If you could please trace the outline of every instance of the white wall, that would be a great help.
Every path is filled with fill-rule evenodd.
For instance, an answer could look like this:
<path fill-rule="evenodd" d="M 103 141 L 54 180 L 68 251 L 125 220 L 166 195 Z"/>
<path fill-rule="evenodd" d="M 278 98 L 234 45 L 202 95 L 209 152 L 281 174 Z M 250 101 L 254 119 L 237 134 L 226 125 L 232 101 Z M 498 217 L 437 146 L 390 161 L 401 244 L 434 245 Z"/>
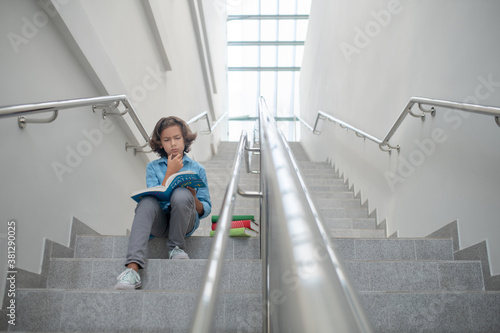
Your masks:
<path fill-rule="evenodd" d="M 214 102 L 217 118 L 221 116 L 227 109 L 227 95 L 228 91 L 227 84 L 227 16 L 225 1 L 221 0 L 203 0 L 203 11 L 205 14 L 206 26 L 208 34 L 209 49 L 213 65 L 217 92 L 214 96 Z"/>
<path fill-rule="evenodd" d="M 459 1 L 358 1 L 354 2 L 313 0 L 301 78 L 301 116 L 314 125 L 317 111 L 322 110 L 382 140 L 412 95 L 417 96 L 487 105 L 500 106 L 500 44 L 496 42 L 500 27 L 497 16 L 500 11 L 500 2 L 494 0 L 477 2 Z M 487 240 L 492 274 L 500 274 L 500 208 L 498 201 L 500 190 L 500 129 L 491 117 L 438 108 L 435 118 L 428 116 L 425 121 L 408 116 L 390 143 L 401 145 L 401 152 L 383 153 L 374 142 L 362 139 L 332 123 L 323 122 L 321 136 L 316 136 L 304 129 L 301 136 L 311 158 L 321 161 L 331 160 L 362 195 L 362 200 L 369 200 L 370 211 L 377 209 L 378 221 L 387 220 L 388 235 L 397 231 L 400 237 L 425 236 L 452 221 L 458 220 L 461 249 Z"/>
<path fill-rule="evenodd" d="M 143 156 L 134 157 L 131 152 L 125 152 L 124 145 L 129 140 L 113 119 L 104 127 L 100 115 L 92 112 L 90 107 L 60 111 L 57 121 L 49 124 L 28 124 L 24 130 L 17 127 L 17 118 L 5 118 L 0 121 L 2 139 L 0 143 L 2 153 L 0 205 L 0 220 L 4 223 L 11 219 L 17 220 L 17 261 L 18 267 L 39 273 L 45 237 L 69 246 L 69 236 L 72 217 L 76 216 L 103 234 L 124 234 L 133 212 L 134 204 L 128 195 L 134 190 L 143 186 L 145 160 Z M 0 104 L 4 106 L 25 103 L 96 96 L 98 93 L 59 35 L 52 23 L 47 20 L 45 25 L 33 23 L 44 15 L 34 1 L 1 2 L 0 19 L 2 26 L 1 53 Z M 23 37 L 26 42 L 14 47 L 6 36 L 9 32 Z M 35 27 L 30 34 L 30 26 Z"/>
<path fill-rule="evenodd" d="M 209 110 L 209 106 L 192 19 L 188 1 L 152 1 L 153 9 L 160 11 L 156 14 L 166 31 L 160 31 L 163 37 L 172 70 L 165 71 L 155 47 L 141 1 L 131 0 L 109 0 L 105 1 L 89 0 L 81 3 L 107 54 L 115 66 L 123 85 L 143 118 L 146 128 L 152 130 L 160 117 L 172 115 L 188 120 L 202 112 Z M 214 43 L 211 48 L 214 54 L 217 85 L 220 91 L 211 97 L 216 101 L 215 115 L 219 116 L 225 112 L 226 105 L 224 104 L 227 94 L 225 75 L 225 63 L 220 61 L 221 55 L 225 56 L 225 45 L 219 43 L 225 40 L 225 35 L 220 36 L 220 25 L 225 22 L 223 17 L 209 10 L 209 6 L 205 13 L 213 31 L 209 31 L 211 39 Z M 211 143 L 218 144 L 221 133 L 218 133 L 207 140 L 201 136 L 190 155 L 198 160 L 205 160 L 211 157 Z M 144 81 L 151 72 L 155 73 L 149 81 L 154 89 L 141 89 Z M 207 126 L 204 120 L 192 125 L 193 129 L 199 131 L 206 130 Z"/>
<path fill-rule="evenodd" d="M 166 73 L 140 1 L 108 0 L 104 1 L 52 0 L 59 12 L 53 17 L 44 12 L 36 0 L 0 1 L 0 106 L 95 96 L 106 94 L 126 94 L 132 101 L 147 130 L 151 132 L 157 120 L 162 116 L 177 115 L 187 120 L 207 109 L 208 104 L 188 6 L 186 1 L 159 2 L 164 8 L 161 14 L 168 29 L 163 36 L 167 41 L 167 50 L 172 69 Z M 57 120 L 50 124 L 29 124 L 24 130 L 17 127 L 17 118 L 0 119 L 2 162 L 0 168 L 0 222 L 5 225 L 9 219 L 16 219 L 18 226 L 17 263 L 19 268 L 39 273 L 45 237 L 68 246 L 72 216 L 75 216 L 102 234 L 123 234 L 131 226 L 135 204 L 129 197 L 130 193 L 145 186 L 145 165 L 153 156 L 124 151 L 125 142 L 144 141 L 128 127 L 131 122 L 112 117 L 104 124 L 99 113 L 94 115 L 90 107 L 61 111 Z M 220 141 L 222 125 L 211 139 L 201 134 L 192 149 L 192 157 L 202 161 L 211 158 L 211 143 Z M 196 130 L 205 130 L 206 124 L 201 122 L 192 126 Z M 224 95 L 226 86 L 223 79 L 219 84 Z M 220 65 L 215 70 L 223 70 Z M 225 110 L 217 110 L 221 115 Z"/>

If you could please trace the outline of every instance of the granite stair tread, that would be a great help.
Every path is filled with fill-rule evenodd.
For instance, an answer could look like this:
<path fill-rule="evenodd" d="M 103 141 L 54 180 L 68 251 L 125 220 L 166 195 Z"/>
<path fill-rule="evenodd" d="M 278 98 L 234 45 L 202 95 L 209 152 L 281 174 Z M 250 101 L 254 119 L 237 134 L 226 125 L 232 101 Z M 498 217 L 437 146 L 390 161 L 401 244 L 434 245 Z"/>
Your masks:
<path fill-rule="evenodd" d="M 377 221 L 354 193 L 351 186 L 332 168 L 330 163 L 309 161 L 306 151 L 300 143 L 290 142 L 306 184 L 325 225 L 337 253 L 373 327 L 375 332 L 500 332 L 500 292 L 485 291 L 480 261 L 454 260 L 453 240 L 448 238 L 387 238 L 384 229 L 377 229 Z M 194 235 L 186 239 L 186 250 L 191 260 L 168 260 L 165 238 L 150 239 L 146 269 L 140 271 L 144 288 L 133 291 L 112 291 L 117 275 L 123 271 L 129 236 L 81 235 L 76 238 L 73 258 L 51 258 L 46 289 L 17 289 L 18 323 L 11 331 L 40 332 L 119 332 L 126 331 L 149 332 L 172 332 L 187 331 L 198 296 L 213 238 L 208 236 L 212 221 L 208 218 L 201 221 L 199 228 Z M 229 237 L 224 264 L 222 283 L 215 316 L 215 331 L 220 332 L 262 332 L 262 263 L 260 259 L 260 239 Z M 218 214 L 236 155 L 237 142 L 221 142 L 217 149 L 218 154 L 203 164 L 206 168 L 212 202 L 212 214 Z M 237 197 L 234 214 L 252 214 L 259 221 L 259 200 Z M 240 186 L 246 190 L 259 190 L 259 175 L 247 174 L 243 171 L 240 176 Z"/>
<path fill-rule="evenodd" d="M 397 261 L 381 260 L 377 261 L 367 260 L 345 260 L 344 265 L 355 288 L 359 291 L 408 291 L 412 290 L 437 291 L 485 290 L 479 261 L 431 261 L 413 260 Z M 102 290 L 111 289 L 116 282 L 116 277 L 124 270 L 123 259 L 77 259 L 51 259 L 47 288 L 60 289 L 83 289 Z M 202 283 L 202 278 L 207 263 L 206 259 L 176 260 L 167 260 L 153 259 L 148 261 L 147 269 L 140 272 L 143 283 L 142 290 L 198 290 Z M 261 291 L 262 273 L 262 264 L 260 260 L 231 260 L 224 263 L 221 291 Z"/>
<path fill-rule="evenodd" d="M 79 258 L 75 259 L 51 259 L 50 270 L 47 283 L 48 288 L 62 289 L 111 290 L 116 282 L 116 278 L 125 268 L 123 259 L 100 259 Z M 204 259 L 176 260 L 160 259 L 149 259 L 145 269 L 139 272 L 143 285 L 141 290 L 182 290 L 188 291 L 199 290 L 202 285 L 205 270 L 208 261 Z M 262 290 L 261 260 L 229 260 L 224 263 L 222 278 L 221 291 L 253 291 L 257 292 Z"/>

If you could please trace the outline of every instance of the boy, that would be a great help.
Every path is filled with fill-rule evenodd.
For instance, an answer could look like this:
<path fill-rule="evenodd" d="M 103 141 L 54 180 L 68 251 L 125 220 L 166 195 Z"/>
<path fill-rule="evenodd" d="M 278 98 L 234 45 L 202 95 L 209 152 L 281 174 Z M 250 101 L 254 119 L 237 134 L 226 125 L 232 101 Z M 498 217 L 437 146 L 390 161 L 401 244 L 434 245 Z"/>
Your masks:
<path fill-rule="evenodd" d="M 145 254 L 150 237 L 168 237 L 167 246 L 169 250 L 169 259 L 189 259 L 188 254 L 184 251 L 185 237 L 189 237 L 198 227 L 201 219 L 209 215 L 211 211 L 211 203 L 205 169 L 202 165 L 191 159 L 185 154 L 190 151 L 190 147 L 198 134 L 192 133 L 186 122 L 179 118 L 171 116 L 160 119 L 156 125 L 151 139 L 149 143 L 152 150 L 159 154 L 160 158 L 149 163 L 146 170 L 147 187 L 165 185 L 168 177 L 180 171 L 192 170 L 198 174 L 208 187 L 196 189 L 190 187 L 174 189 L 169 201 L 160 202 L 154 197 L 150 196 L 142 197 L 137 206 L 130 236 L 126 264 L 127 269 L 118 276 L 118 282 L 113 289 L 119 290 L 133 290 L 139 288 L 142 284 L 138 271 L 146 265 Z"/>

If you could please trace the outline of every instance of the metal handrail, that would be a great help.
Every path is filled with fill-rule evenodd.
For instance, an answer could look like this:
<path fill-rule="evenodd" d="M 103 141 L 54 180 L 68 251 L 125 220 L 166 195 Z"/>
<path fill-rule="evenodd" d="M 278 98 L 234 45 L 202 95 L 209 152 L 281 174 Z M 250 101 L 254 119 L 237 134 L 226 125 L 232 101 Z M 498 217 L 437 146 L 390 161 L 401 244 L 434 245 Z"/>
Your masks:
<path fill-rule="evenodd" d="M 264 314 L 263 331 L 331 332 L 333 330 L 341 332 L 372 332 L 371 328 L 341 265 L 311 199 L 296 163 L 287 152 L 288 148 L 278 131 L 276 123 L 268 111 L 265 101 L 262 97 L 259 102 L 261 159 L 261 186 L 265 195 L 262 200 L 261 227 L 262 246 L 261 250 L 263 273 L 263 279 L 268 282 L 263 290 Z M 320 256 L 322 250 L 327 253 Z M 275 301 L 278 294 L 280 301 Z"/>
<path fill-rule="evenodd" d="M 355 291 L 346 277 L 346 271 L 334 249 L 334 245 L 333 245 L 318 211 L 313 201 L 312 197 L 307 188 L 306 183 L 301 173 L 297 162 L 291 150 L 283 133 L 281 131 L 280 133 L 282 141 L 288 153 L 294 169 L 295 169 L 299 182 L 304 192 L 306 199 L 315 219 L 315 223 L 320 233 L 334 267 L 345 294 L 348 304 L 352 311 L 353 315 L 361 328 L 366 332 L 370 331 L 369 324 L 363 310 L 361 305 L 358 300 Z"/>
<path fill-rule="evenodd" d="M 27 123 L 38 123 L 54 121 L 57 116 L 57 112 L 61 110 L 89 106 L 93 106 L 93 110 L 99 109 L 103 109 L 103 118 L 107 115 L 114 115 L 113 113 L 107 112 L 107 110 L 117 108 L 120 102 L 124 105 L 143 138 L 148 142 L 149 136 L 142 122 L 126 95 L 113 95 L 106 96 L 54 101 L 10 106 L 0 107 L 0 118 L 18 116 L 18 123 L 21 128 L 25 127 Z M 51 118 L 41 120 L 39 119 L 27 119 L 23 116 L 30 114 L 44 113 L 45 112 L 55 112 Z M 126 149 L 131 148 L 136 148 L 139 146 L 132 146 L 126 143 Z M 118 113 L 118 115 L 123 115 L 125 113 Z"/>
<path fill-rule="evenodd" d="M 295 116 L 296 120 L 297 120 L 302 123 L 305 127 L 315 134 L 321 134 L 319 133 L 321 132 L 316 130 L 318 119 L 317 117 L 316 122 L 314 128 L 310 125 L 304 120 L 299 116 Z"/>
<path fill-rule="evenodd" d="M 227 110 L 220 118 L 219 116 L 219 119 L 215 121 L 213 125 L 210 129 L 210 132 L 212 132 L 219 124 L 222 120 L 222 119 L 228 115 L 228 114 Z"/>
<path fill-rule="evenodd" d="M 227 117 L 228 112 L 225 112 L 222 116 L 218 117 L 220 118 L 214 122 L 213 126 L 211 126 L 210 121 L 208 115 L 208 111 L 205 111 L 194 117 L 188 121 L 187 122 L 188 125 L 197 121 L 201 119 L 205 118 L 207 122 L 208 130 L 204 131 L 200 131 L 201 134 L 211 134 L 215 128 L 222 120 L 226 115 Z"/>
<path fill-rule="evenodd" d="M 384 151 L 389 152 L 394 149 L 399 150 L 401 145 L 390 145 L 389 141 L 395 133 L 408 114 L 425 120 L 425 113 L 431 113 L 432 116 L 435 116 L 436 111 L 434 107 L 441 107 L 451 109 L 455 109 L 480 114 L 493 116 L 497 125 L 500 126 L 500 107 L 477 105 L 443 100 L 431 99 L 419 97 L 412 97 L 407 104 L 383 139 L 379 139 L 356 128 L 322 111 L 318 111 L 314 127 L 310 125 L 300 117 L 296 116 L 297 120 L 304 124 L 313 134 L 319 135 L 322 131 L 317 129 L 320 120 L 328 119 L 330 121 L 338 123 L 341 127 L 349 129 L 355 132 L 360 137 L 367 138 L 378 144 L 380 149 Z M 422 113 L 420 114 L 415 114 L 412 109 L 416 103 Z M 431 110 L 423 109 L 423 105 L 431 106 Z"/>
<path fill-rule="evenodd" d="M 18 116 L 18 124 L 20 128 L 25 128 L 27 123 L 50 123 L 57 119 L 59 109 L 60 110 L 75 108 L 87 106 L 92 106 L 94 113 L 98 109 L 102 109 L 102 117 L 105 118 L 110 115 L 115 115 L 122 116 L 128 113 L 142 136 L 146 142 L 142 145 L 132 145 L 128 143 L 125 144 L 125 149 L 134 148 L 134 154 L 139 153 L 147 153 L 152 152 L 143 150 L 149 143 L 150 137 L 136 111 L 128 99 L 126 95 L 112 95 L 110 96 L 93 97 L 67 100 L 63 100 L 44 102 L 16 105 L 0 107 L 0 118 Z M 211 127 L 207 111 L 204 111 L 187 122 L 187 125 L 206 117 L 208 127 L 208 131 L 200 131 L 201 134 L 211 134 L 215 128 L 228 113 L 224 113 Z M 26 119 L 25 115 L 41 113 L 53 112 L 53 115 L 48 118 L 42 119 Z M 110 112 L 110 110 L 118 108 L 120 101 L 125 107 L 125 111 L 121 112 Z"/>
<path fill-rule="evenodd" d="M 212 245 L 204 278 L 204 283 L 198 299 L 196 310 L 191 327 L 191 332 L 213 332 L 213 321 L 219 288 L 221 280 L 221 276 L 224 260 L 229 233 L 236 196 L 238 194 L 249 197 L 261 196 L 261 192 L 246 192 L 239 189 L 238 184 L 243 155 L 249 153 L 246 153 L 248 141 L 246 132 L 242 131 L 236 155 L 231 178 L 229 184 L 226 189 L 218 221 L 215 236 L 214 234 Z"/>
<path fill-rule="evenodd" d="M 208 111 L 205 111 L 196 116 L 186 122 L 188 125 L 192 123 L 196 122 L 201 119 L 205 118 L 206 119 L 209 130 L 207 131 L 201 131 L 199 132 L 205 134 L 206 132 L 210 133 L 211 132 L 210 128 L 210 124 L 208 115 Z"/>

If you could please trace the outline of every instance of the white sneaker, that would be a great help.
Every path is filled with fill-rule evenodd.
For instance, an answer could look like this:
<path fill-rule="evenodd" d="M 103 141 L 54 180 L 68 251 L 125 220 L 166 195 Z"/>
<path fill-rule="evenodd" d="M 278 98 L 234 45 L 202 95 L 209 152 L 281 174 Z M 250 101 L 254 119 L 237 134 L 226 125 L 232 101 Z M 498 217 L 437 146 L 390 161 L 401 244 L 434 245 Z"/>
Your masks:
<path fill-rule="evenodd" d="M 141 279 L 138 273 L 134 270 L 128 267 L 125 271 L 120 274 L 117 278 L 118 282 L 114 287 L 115 290 L 134 290 L 141 287 L 142 284 Z"/>
<path fill-rule="evenodd" d="M 169 259 L 189 259 L 189 257 L 187 253 L 186 253 L 181 249 L 177 246 L 175 248 L 169 251 Z"/>

